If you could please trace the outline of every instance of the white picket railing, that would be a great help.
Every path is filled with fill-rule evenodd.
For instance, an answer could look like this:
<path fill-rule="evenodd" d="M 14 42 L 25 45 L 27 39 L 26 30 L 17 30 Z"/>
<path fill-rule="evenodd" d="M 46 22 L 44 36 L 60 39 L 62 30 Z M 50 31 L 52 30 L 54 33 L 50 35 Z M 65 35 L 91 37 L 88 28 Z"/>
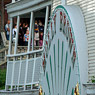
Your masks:
<path fill-rule="evenodd" d="M 24 89 L 22 90 L 26 90 L 28 85 L 29 88 L 29 85 L 32 90 L 32 85 L 34 84 L 38 84 L 40 80 L 40 75 L 41 75 L 40 73 L 42 65 L 42 55 L 41 57 L 42 50 L 36 50 L 38 51 L 27 53 L 19 54 L 8 56 L 7 57 L 8 59 L 7 64 L 7 68 L 6 83 L 6 90 L 10 90 L 10 91 Z M 11 89 L 10 88 L 11 86 Z"/>
<path fill-rule="evenodd" d="M 24 90 L 24 91 L 28 89 L 28 90 L 33 88 L 33 84 L 39 84 L 42 71 L 43 66 L 42 65 L 44 64 L 42 64 L 44 60 L 43 58 L 43 54 L 45 49 L 45 38 L 47 37 L 45 37 L 47 29 L 48 22 L 49 10 L 49 6 L 47 6 L 46 9 L 46 16 L 45 21 L 44 36 L 43 45 L 40 50 L 35 50 L 33 42 L 32 45 L 32 52 L 31 49 L 31 45 L 30 47 L 31 39 L 31 33 L 35 33 L 32 31 L 33 17 L 33 12 L 31 12 L 30 27 L 29 39 L 28 44 L 27 52 L 25 53 L 18 53 L 17 55 L 18 49 L 18 33 L 16 33 L 16 39 L 17 39 L 15 43 L 14 54 L 11 54 L 12 49 L 11 45 L 12 47 L 12 32 L 10 32 L 9 50 L 9 52 L 7 56 L 7 70 L 6 79 L 6 83 L 5 87 L 6 91 L 12 91 L 17 90 L 15 91 L 23 90 Z M 19 27 L 20 17 L 19 15 L 17 18 L 17 29 L 19 32 Z M 13 18 L 10 18 L 11 25 L 10 26 L 10 30 L 12 30 Z M 32 37 L 32 41 L 34 41 L 34 37 Z"/>

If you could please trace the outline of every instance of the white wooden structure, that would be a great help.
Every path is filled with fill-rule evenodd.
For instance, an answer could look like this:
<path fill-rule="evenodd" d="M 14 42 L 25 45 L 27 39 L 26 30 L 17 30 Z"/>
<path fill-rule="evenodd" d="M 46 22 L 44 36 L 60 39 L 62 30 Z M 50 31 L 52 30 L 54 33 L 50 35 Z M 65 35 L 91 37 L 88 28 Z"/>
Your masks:
<path fill-rule="evenodd" d="M 43 91 L 44 95 L 62 95 L 64 92 L 64 95 L 74 95 L 76 87 L 78 89 L 77 94 L 78 95 L 95 95 L 94 87 L 95 89 L 95 87 L 93 83 L 88 83 L 90 84 L 86 83 L 91 81 L 92 76 L 95 76 L 95 53 L 94 55 L 95 49 L 95 26 L 95 0 L 42 0 L 12 0 L 12 3 L 6 6 L 7 8 L 7 12 L 8 12 L 11 23 L 10 27 L 10 31 L 12 31 L 13 23 L 13 18 L 17 16 L 17 28 L 18 32 L 16 34 L 16 39 L 17 39 L 15 43 L 14 54 L 11 54 L 12 47 L 12 32 L 10 32 L 9 53 L 8 51 L 7 60 L 7 65 L 6 86 L 6 91 L 8 90 L 12 91 L 16 90 L 17 91 L 27 90 L 28 85 L 32 91 L 33 85 L 34 84 L 41 84 L 43 88 Z M 19 26 L 21 16 L 25 14 L 31 14 L 30 19 L 30 29 L 28 45 L 27 52 L 18 54 L 17 51 L 18 40 Z M 34 14 L 39 10 L 46 8 L 45 19 L 44 37 L 43 44 L 43 48 L 38 50 L 34 50 L 34 43 L 33 45 L 34 39 L 34 22 L 35 16 Z M 74 40 L 72 44 L 70 43 L 70 39 L 69 35 Z M 32 52 L 30 49 L 31 37 L 32 39 Z M 69 45 L 73 47 L 74 51 L 69 49 Z M 49 15 L 51 12 L 50 20 L 48 23 Z M 61 33 L 57 33 L 60 31 L 62 32 L 66 35 L 65 36 Z M 58 68 L 56 70 L 56 75 L 54 69 L 54 68 Z M 70 81 L 74 76 L 74 81 Z M 63 79 L 62 81 L 63 85 L 61 85 L 61 80 L 59 79 Z M 72 61 L 72 60 L 75 61 L 75 66 Z M 77 55 L 75 56 L 76 55 L 71 56 L 73 53 Z M 61 61 L 64 59 L 64 60 L 63 64 Z M 58 72 L 62 72 L 63 77 L 62 75 L 61 77 L 61 73 Z M 55 64 L 56 63 L 58 65 L 53 65 L 53 63 Z M 75 6 L 73 5 L 78 5 L 79 7 Z M 66 45 L 61 44 L 62 42 Z M 62 6 L 57 6 L 59 5 L 64 5 Z M 70 52 L 68 54 L 65 52 Z M 68 63 L 72 63 L 70 64 L 68 66 Z M 71 51 L 73 52 L 71 54 L 70 51 Z M 61 18 L 62 16 L 62 20 L 61 22 Z M 62 56 L 63 54 L 63 58 L 61 58 Z M 75 67 L 75 69 L 71 69 Z M 70 74 L 72 75 L 70 78 Z M 57 39 L 57 41 L 54 40 Z M 55 80 L 56 78 L 57 82 Z M 65 31 L 66 33 L 63 32 Z M 32 38 L 31 36 L 32 33 Z M 57 56 L 56 58 L 54 57 Z M 64 69 L 62 68 L 65 67 Z"/>
<path fill-rule="evenodd" d="M 9 47 L 9 51 L 7 57 L 7 67 L 6 84 L 6 92 L 11 87 L 10 91 L 13 91 L 15 89 L 18 91 L 22 89 L 25 90 L 26 90 L 28 85 L 29 87 L 30 85 L 31 91 L 33 87 L 31 86 L 34 84 L 39 84 L 41 72 L 42 63 L 41 65 L 43 59 L 42 56 L 43 48 L 39 50 L 34 51 L 34 32 L 33 28 L 35 15 L 34 12 L 38 11 L 39 8 L 39 10 L 44 9 L 46 9 L 45 21 L 45 25 L 44 32 L 44 34 L 47 29 L 47 27 L 49 12 L 49 7 L 50 7 L 52 2 L 49 0 L 48 1 L 44 0 L 36 0 L 38 1 L 34 0 L 35 1 L 27 0 L 28 1 L 20 0 L 22 1 L 18 1 L 14 3 L 10 3 L 12 4 L 7 5 L 7 10 L 9 14 L 11 24 L 10 25 L 10 36 Z M 28 14 L 26 13 L 30 14 L 28 13 L 32 14 L 30 16 L 30 27 L 29 38 L 27 51 L 26 53 L 22 53 L 18 54 L 17 46 L 18 44 L 19 25 L 21 16 L 24 14 Z M 12 55 L 12 34 L 13 22 L 13 18 L 16 17 L 17 15 L 17 30 L 18 32 L 16 34 L 16 40 L 14 49 L 14 53 Z M 32 51 L 30 50 L 31 48 L 31 37 L 32 39 Z M 23 6 L 20 5 L 23 4 Z M 18 8 L 17 6 L 18 4 Z M 24 12 L 23 10 L 24 8 Z M 11 7 L 13 8 L 10 8 Z"/>
<path fill-rule="evenodd" d="M 95 36 L 95 0 L 67 0 L 67 5 L 73 5 L 71 4 L 80 6 L 81 9 L 84 16 L 85 24 L 86 28 L 86 32 L 88 41 L 88 68 L 89 68 L 88 72 L 89 80 L 91 80 L 91 77 L 94 76 L 95 76 L 95 55 L 94 57 L 95 53 L 94 54 L 95 50 L 95 38 L 94 40 Z"/>

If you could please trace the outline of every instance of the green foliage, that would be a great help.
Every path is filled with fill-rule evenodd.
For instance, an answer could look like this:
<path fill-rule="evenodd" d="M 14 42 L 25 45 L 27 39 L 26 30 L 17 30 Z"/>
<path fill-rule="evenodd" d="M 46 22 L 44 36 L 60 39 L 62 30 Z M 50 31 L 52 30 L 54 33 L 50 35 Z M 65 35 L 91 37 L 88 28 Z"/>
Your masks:
<path fill-rule="evenodd" d="M 6 76 L 6 69 L 1 69 L 0 72 L 0 90 L 5 88 L 5 84 Z"/>
<path fill-rule="evenodd" d="M 92 76 L 92 80 L 91 78 L 92 83 L 95 83 L 95 76 Z"/>

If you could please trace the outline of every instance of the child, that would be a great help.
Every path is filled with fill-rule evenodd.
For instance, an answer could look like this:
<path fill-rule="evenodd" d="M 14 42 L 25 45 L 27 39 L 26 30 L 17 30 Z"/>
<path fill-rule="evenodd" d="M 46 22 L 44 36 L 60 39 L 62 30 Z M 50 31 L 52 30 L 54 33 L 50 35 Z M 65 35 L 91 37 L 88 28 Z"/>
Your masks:
<path fill-rule="evenodd" d="M 28 28 L 25 35 L 24 33 L 24 42 L 25 46 L 28 46 L 29 34 L 29 32 Z"/>

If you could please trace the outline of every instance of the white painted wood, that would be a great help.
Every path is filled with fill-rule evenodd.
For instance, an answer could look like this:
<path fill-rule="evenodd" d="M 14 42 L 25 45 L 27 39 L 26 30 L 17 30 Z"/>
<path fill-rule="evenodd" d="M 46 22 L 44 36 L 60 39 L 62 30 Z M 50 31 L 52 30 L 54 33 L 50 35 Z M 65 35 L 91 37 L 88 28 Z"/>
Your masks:
<path fill-rule="evenodd" d="M 95 66 L 95 53 L 94 55 L 95 51 L 95 0 L 67 0 L 67 5 L 73 5 L 71 4 L 80 6 L 81 9 L 83 13 L 86 27 L 86 31 L 88 40 L 88 67 L 89 65 L 88 69 L 91 70 L 89 74 L 88 72 L 89 76 L 90 77 L 94 75 L 95 75 L 95 74 L 92 73 L 95 72 L 95 69 L 94 71 L 93 66 Z M 89 77 L 89 80 L 91 79 Z"/>
<path fill-rule="evenodd" d="M 62 1 L 60 0 L 52 0 L 52 13 L 57 6 L 62 4 Z M 65 0 L 63 0 L 63 1 L 64 1 Z"/>
<path fill-rule="evenodd" d="M 7 55 L 7 58 L 16 57 L 23 56 L 31 54 L 34 54 L 40 52 L 40 53 L 43 52 L 43 49 L 41 49 L 39 50 L 31 51 L 27 53 L 23 53 L 10 55 Z"/>
<path fill-rule="evenodd" d="M 15 0 L 12 0 L 12 3 L 15 3 Z"/>
<path fill-rule="evenodd" d="M 33 28 L 33 21 L 35 21 L 33 20 L 33 12 L 31 12 L 31 17 L 30 17 L 30 31 L 29 31 L 29 41 L 28 41 L 28 49 L 27 52 L 29 52 L 31 47 L 31 35 L 35 34 L 33 32 L 35 32 L 33 31 L 34 28 Z M 28 73 L 28 65 L 29 63 L 28 62 L 29 55 L 27 55 L 27 61 L 26 62 L 27 64 L 26 65 L 25 83 L 24 83 L 24 90 L 26 90 L 26 83 L 27 83 L 27 73 Z M 32 44 L 32 50 L 34 46 L 34 44 Z M 32 41 L 35 41 L 33 40 L 34 38 L 32 38 Z M 32 43 L 34 43 L 32 42 Z"/>
<path fill-rule="evenodd" d="M 12 72 L 11 83 L 11 92 L 13 89 L 13 82 L 14 74 L 14 70 L 15 66 L 14 68 L 15 64 L 15 59 L 13 59 L 13 63 L 11 64 L 13 64 L 12 68 Z"/>
<path fill-rule="evenodd" d="M 22 15 L 28 13 L 32 11 L 38 11 L 39 8 L 39 10 L 45 8 L 47 6 L 51 5 L 53 3 L 50 1 L 42 3 L 38 6 L 39 5 L 31 6 L 31 7 L 24 10 L 15 11 L 14 13 L 10 13 L 9 16 L 10 17 L 14 17 L 18 15 Z"/>
<path fill-rule="evenodd" d="M 61 4 L 64 5 L 66 5 L 66 1 L 68 0 L 61 0 Z"/>
<path fill-rule="evenodd" d="M 35 57 L 31 59 L 26 58 L 28 59 L 27 60 L 23 60 L 21 56 L 19 61 L 15 60 L 15 57 L 13 61 L 8 61 L 7 67 L 8 65 L 7 69 L 6 84 L 6 91 L 10 89 L 7 87 L 10 86 L 11 86 L 11 89 L 10 90 L 13 91 L 13 86 L 17 86 L 17 90 L 15 91 L 19 91 L 20 89 L 19 85 L 20 86 L 22 86 L 22 89 L 24 85 L 24 90 L 26 90 L 26 86 L 29 85 L 31 85 L 31 89 L 32 89 L 32 85 L 34 84 L 38 84 L 39 83 L 40 75 L 39 76 L 37 75 L 40 71 L 40 69 L 39 69 L 41 65 L 42 61 L 42 57 L 36 57 L 36 53 L 35 56 Z M 32 69 L 32 73 L 30 73 L 28 69 L 28 66 L 29 68 L 31 71 Z M 31 65 L 29 65 L 27 64 L 32 64 L 32 65 L 34 67 L 29 67 Z M 30 74 L 33 76 L 31 77 L 27 76 L 28 75 Z M 27 77 L 30 79 L 28 80 L 27 81 Z M 36 79 L 34 81 L 34 78 L 38 78 Z M 36 63 L 37 61 L 37 65 Z"/>
<path fill-rule="evenodd" d="M 13 26 L 13 18 L 10 18 L 10 35 L 9 48 L 9 53 L 8 53 L 10 56 L 12 49 L 12 34 L 13 30 L 12 32 Z"/>
<path fill-rule="evenodd" d="M 34 24 L 35 19 L 33 18 L 32 30 L 32 52 L 34 49 L 34 29 L 35 25 L 34 27 L 35 22 Z"/>
<path fill-rule="evenodd" d="M 20 78 L 21 74 L 20 76 L 21 70 L 21 66 L 22 60 L 22 56 L 20 56 L 20 62 L 19 71 L 18 80 L 18 84 L 17 91 L 19 91 L 19 84 Z"/>
<path fill-rule="evenodd" d="M 46 7 L 46 12 L 45 21 L 44 34 L 44 40 L 45 38 L 45 34 L 46 36 L 48 22 L 49 14 L 49 6 Z M 44 43 L 43 41 L 43 45 L 44 47 Z"/>
<path fill-rule="evenodd" d="M 27 8 L 28 8 L 37 4 L 41 3 L 41 2 L 45 0 L 22 0 L 19 2 L 17 2 L 13 4 L 11 3 L 6 5 L 8 9 L 9 10 L 6 12 L 9 12 L 7 13 L 16 11 L 21 10 Z M 18 8 L 17 6 L 18 4 Z M 24 6 L 21 6 L 22 5 Z M 11 7 L 12 7 L 12 8 L 11 9 Z"/>
<path fill-rule="evenodd" d="M 26 85 L 27 81 L 26 83 L 27 79 L 28 67 L 28 56 L 27 54 L 26 62 L 26 66 L 25 77 L 24 86 L 24 90 L 26 90 Z"/>
<path fill-rule="evenodd" d="M 33 72 L 32 82 L 33 84 L 34 76 L 35 68 L 36 68 L 35 66 L 36 62 L 35 64 L 36 60 L 35 57 L 36 59 L 36 55 L 34 55 L 34 61 Z M 32 88 L 32 83 L 31 85 L 31 90 Z"/>
<path fill-rule="evenodd" d="M 95 95 L 95 83 L 88 83 L 83 85 L 85 86 L 87 90 L 86 91 L 86 95 Z"/>
<path fill-rule="evenodd" d="M 33 12 L 31 12 L 30 25 L 29 37 L 28 46 L 28 53 L 30 50 L 31 42 L 31 38 L 33 25 Z M 33 32 L 34 32 L 34 31 L 33 30 Z M 33 47 L 33 46 L 32 45 L 32 47 Z"/>
<path fill-rule="evenodd" d="M 20 20 L 20 16 L 17 16 L 17 27 L 16 40 L 15 45 L 14 54 L 18 53 L 17 52 L 18 39 L 19 32 L 19 28 Z"/>

